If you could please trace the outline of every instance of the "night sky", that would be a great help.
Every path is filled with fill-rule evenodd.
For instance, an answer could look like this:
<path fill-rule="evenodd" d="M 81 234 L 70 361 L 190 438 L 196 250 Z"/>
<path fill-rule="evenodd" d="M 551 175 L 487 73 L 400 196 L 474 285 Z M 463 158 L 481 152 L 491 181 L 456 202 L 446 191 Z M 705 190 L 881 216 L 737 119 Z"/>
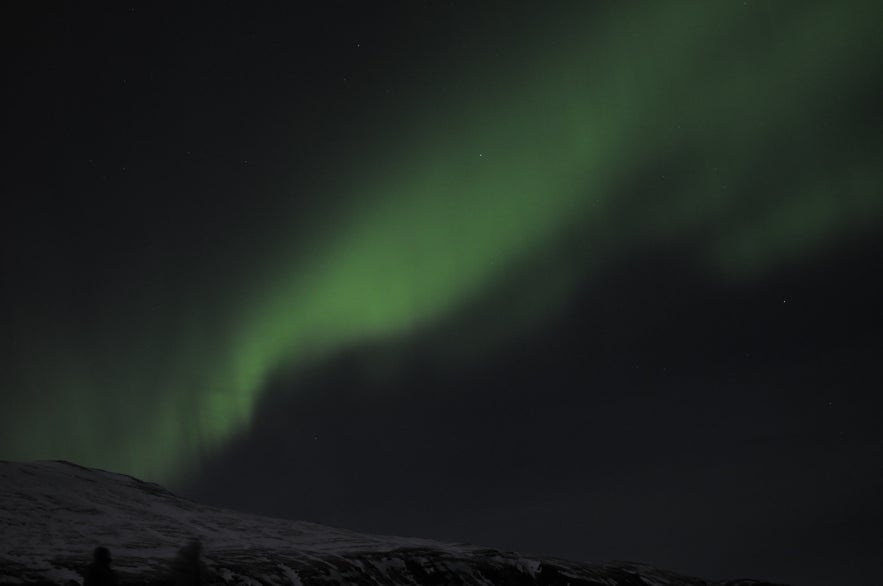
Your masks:
<path fill-rule="evenodd" d="M 0 329 L 0 459 L 66 459 L 157 481 L 190 498 L 251 512 L 314 521 L 357 530 L 472 543 L 581 560 L 633 560 L 711 578 L 752 576 L 809 586 L 878 582 L 883 541 L 883 446 L 881 381 L 883 261 L 883 2 L 847 2 L 472 2 L 415 0 L 410 2 L 213 3 L 195 6 L 117 3 L 105 8 L 71 2 L 3 7 L 3 83 Z"/>

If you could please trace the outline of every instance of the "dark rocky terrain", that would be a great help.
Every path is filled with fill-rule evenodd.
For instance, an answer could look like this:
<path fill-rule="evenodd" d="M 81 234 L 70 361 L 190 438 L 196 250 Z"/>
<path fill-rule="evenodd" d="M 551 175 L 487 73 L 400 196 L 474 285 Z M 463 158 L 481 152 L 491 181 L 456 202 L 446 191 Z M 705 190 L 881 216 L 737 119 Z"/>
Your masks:
<path fill-rule="evenodd" d="M 197 504 L 178 497 L 157 485 L 123 475 L 85 468 L 66 462 L 0 462 L 0 584 L 82 584 L 82 573 L 96 545 L 110 548 L 122 584 L 160 584 L 173 582 L 170 565 L 180 547 L 197 538 L 204 544 L 205 560 L 213 582 L 226 584 L 291 586 L 329 584 L 404 585 L 486 585 L 699 586 L 775 586 L 754 580 L 708 581 L 632 563 L 585 563 L 527 556 L 464 544 L 449 544 L 420 539 L 367 535 L 309 523 L 254 516 Z"/>

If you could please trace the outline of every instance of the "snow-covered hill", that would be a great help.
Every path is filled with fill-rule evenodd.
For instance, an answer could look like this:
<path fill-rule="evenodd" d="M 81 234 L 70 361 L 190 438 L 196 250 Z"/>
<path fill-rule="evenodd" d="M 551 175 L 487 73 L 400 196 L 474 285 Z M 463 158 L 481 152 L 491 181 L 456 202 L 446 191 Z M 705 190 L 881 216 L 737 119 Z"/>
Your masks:
<path fill-rule="evenodd" d="M 127 476 L 86 468 L 65 462 L 0 462 L 0 584 L 65 584 L 82 581 L 80 571 L 90 560 L 92 550 L 101 544 L 111 549 L 115 567 L 123 584 L 160 584 L 171 580 L 169 565 L 179 548 L 198 537 L 204 545 L 206 562 L 218 583 L 272 586 L 338 584 L 405 585 L 511 585 L 558 584 L 613 586 L 761 586 L 766 583 L 751 581 L 709 582 L 633 564 L 594 564 L 526 557 L 513 553 L 461 544 L 448 544 L 419 539 L 366 535 L 309 523 L 260 517 L 202 505 L 177 497 L 162 487 Z"/>

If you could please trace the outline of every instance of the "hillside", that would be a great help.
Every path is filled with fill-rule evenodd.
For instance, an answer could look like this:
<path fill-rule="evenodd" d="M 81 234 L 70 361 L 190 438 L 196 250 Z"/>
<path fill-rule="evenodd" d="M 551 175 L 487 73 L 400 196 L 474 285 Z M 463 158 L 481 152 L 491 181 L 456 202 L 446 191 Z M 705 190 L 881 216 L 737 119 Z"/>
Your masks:
<path fill-rule="evenodd" d="M 226 584 L 269 585 L 369 584 L 376 585 L 510 585 L 558 584 L 611 586 L 769 586 L 752 580 L 713 582 L 629 563 L 583 563 L 547 558 L 540 559 L 471 545 L 441 543 L 422 539 L 367 535 L 310 523 L 255 516 L 202 505 L 178 497 L 160 486 L 123 475 L 86 468 L 67 462 L 0 462 L 0 584 L 66 584 L 82 582 L 81 570 L 89 563 L 92 550 L 100 545 L 110 548 L 122 584 L 160 584 L 171 581 L 169 566 L 178 549 L 193 539 L 203 541 L 206 561 L 215 581 Z"/>

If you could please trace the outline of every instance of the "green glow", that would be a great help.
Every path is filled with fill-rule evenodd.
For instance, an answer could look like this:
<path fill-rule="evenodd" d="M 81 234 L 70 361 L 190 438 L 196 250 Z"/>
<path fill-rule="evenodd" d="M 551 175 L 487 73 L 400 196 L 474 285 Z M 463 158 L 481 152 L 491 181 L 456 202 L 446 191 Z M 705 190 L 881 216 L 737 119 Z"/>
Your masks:
<path fill-rule="evenodd" d="M 720 2 L 619 7 L 599 23 L 568 14 L 566 29 L 546 31 L 549 47 L 537 41 L 528 63 L 480 63 L 456 74 L 470 91 L 444 99 L 434 95 L 395 122 L 377 142 L 393 147 L 339 163 L 341 177 L 328 179 L 324 197 L 339 203 L 319 216 L 291 218 L 290 239 L 279 242 L 273 259 L 230 268 L 236 284 L 212 283 L 203 312 L 198 294 L 182 302 L 183 312 L 149 320 L 140 301 L 127 302 L 109 311 L 106 339 L 98 348 L 77 348 L 76 331 L 61 331 L 48 346 L 41 369 L 33 368 L 22 383 L 33 392 L 2 422 L 9 430 L 10 458 L 62 457 L 158 479 L 175 477 L 204 452 L 218 449 L 246 427 L 268 377 L 312 363 L 343 347 L 417 333 L 485 295 L 519 296 L 502 285 L 514 271 L 556 276 L 537 313 L 553 312 L 574 278 L 631 246 L 654 246 L 685 237 L 695 241 L 696 259 L 729 280 L 773 269 L 784 260 L 804 256 L 856 229 L 870 229 L 882 216 L 880 140 L 851 119 L 852 104 L 867 99 L 867 79 L 882 69 L 883 41 L 877 29 L 883 10 L 877 2 L 771 4 L 763 8 Z M 577 234 L 582 245 L 565 259 L 555 258 L 562 237 Z M 106 429 L 97 423 L 111 414 L 121 422 Z M 55 408 L 43 406 L 49 388 Z"/>

